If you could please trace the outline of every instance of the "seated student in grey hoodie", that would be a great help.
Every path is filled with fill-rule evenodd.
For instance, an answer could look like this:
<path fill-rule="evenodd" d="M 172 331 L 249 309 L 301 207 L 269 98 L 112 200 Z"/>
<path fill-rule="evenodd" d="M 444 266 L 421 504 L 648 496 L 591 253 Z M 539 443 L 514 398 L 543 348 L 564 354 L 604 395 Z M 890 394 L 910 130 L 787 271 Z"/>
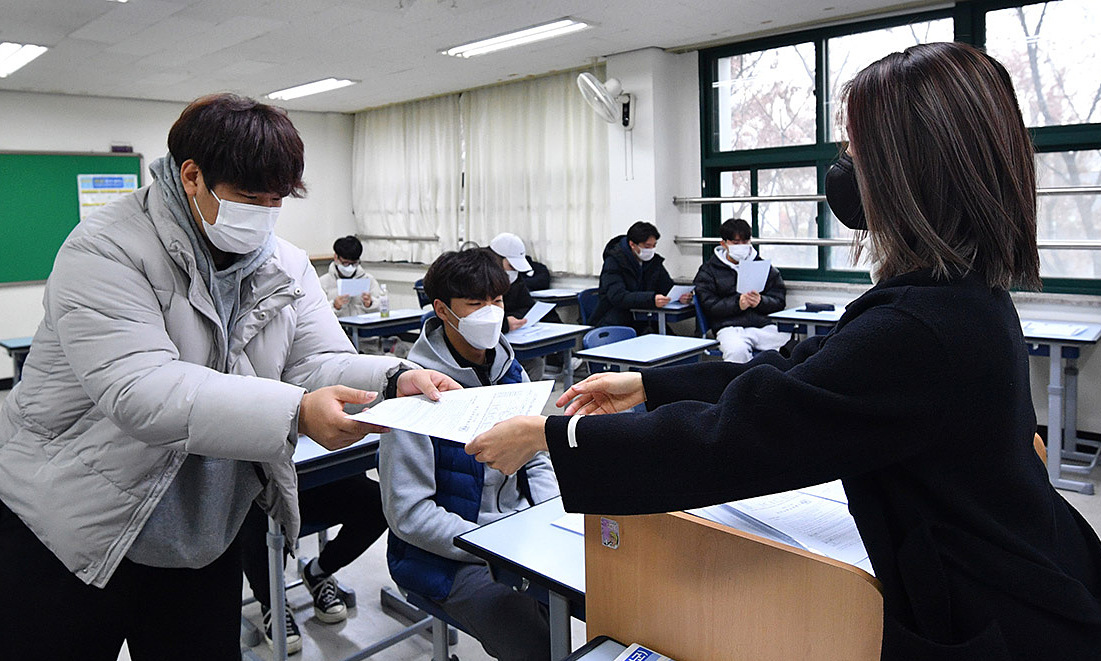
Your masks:
<path fill-rule="evenodd" d="M 487 653 L 501 660 L 549 660 L 548 622 L 546 609 L 532 598 L 493 581 L 485 564 L 478 558 L 453 546 L 453 537 L 560 494 L 549 459 L 540 453 L 512 477 L 480 464 L 459 443 L 397 430 L 384 436 L 380 447 L 379 470 L 383 508 L 390 529 L 387 557 L 390 572 L 397 585 L 430 598 L 481 642 Z M 525 382 L 529 380 L 502 334 L 503 296 L 510 284 L 499 258 L 484 249 L 444 253 L 431 265 L 424 279 L 424 291 L 431 300 L 436 316 L 427 321 L 408 358 L 427 368 L 437 369 L 467 387 Z"/>

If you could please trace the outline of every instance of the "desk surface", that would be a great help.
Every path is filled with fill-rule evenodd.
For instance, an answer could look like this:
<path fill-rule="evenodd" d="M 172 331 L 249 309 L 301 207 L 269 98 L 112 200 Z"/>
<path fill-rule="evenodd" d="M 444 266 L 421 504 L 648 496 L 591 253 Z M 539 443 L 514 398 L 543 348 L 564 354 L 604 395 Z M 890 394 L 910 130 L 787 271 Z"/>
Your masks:
<path fill-rule="evenodd" d="M 558 323 L 540 322 L 530 326 L 526 325 L 514 331 L 504 334 L 504 338 L 516 349 L 523 349 L 528 348 L 538 343 L 558 341 L 573 336 L 577 336 L 589 331 L 592 327 L 584 325 L 566 324 Z"/>
<path fill-rule="evenodd" d="M 1080 322 L 1036 319 L 1021 319 L 1022 330 L 1026 341 L 1047 341 L 1055 343 L 1088 344 L 1096 343 L 1101 337 L 1101 324 Z"/>
<path fill-rule="evenodd" d="M 2 347 L 10 352 L 27 349 L 30 348 L 32 341 L 32 337 L 20 337 L 16 338 L 0 339 L 0 347 Z"/>
<path fill-rule="evenodd" d="M 336 464 L 345 462 L 374 453 L 378 450 L 380 438 L 378 434 L 370 434 L 349 447 L 334 451 L 327 450 L 308 437 L 300 434 L 293 457 L 296 469 L 300 473 L 324 469 Z"/>
<path fill-rule="evenodd" d="M 456 546 L 493 563 L 501 563 L 512 571 L 553 592 L 565 596 L 572 601 L 583 602 L 585 590 L 585 563 L 584 536 L 552 524 L 565 515 L 560 496 L 521 511 L 455 537 Z"/>
<path fill-rule="evenodd" d="M 689 337 L 651 334 L 576 352 L 577 357 L 589 360 L 601 360 L 636 363 L 642 365 L 670 360 L 682 355 L 689 355 L 700 352 L 718 345 L 717 341 L 713 340 Z"/>
<path fill-rule="evenodd" d="M 397 309 L 391 311 L 389 317 L 383 318 L 379 312 L 373 312 L 364 314 L 337 318 L 341 324 L 350 325 L 358 327 L 368 327 L 376 325 L 380 326 L 391 323 L 403 323 L 415 318 L 418 319 L 424 314 L 425 310 L 415 309 Z"/>
<path fill-rule="evenodd" d="M 783 321 L 793 321 L 825 323 L 836 323 L 845 312 L 845 308 L 837 305 L 834 310 L 830 310 L 817 312 L 808 312 L 801 307 L 787 309 L 767 315 L 771 318 Z"/>
<path fill-rule="evenodd" d="M 530 293 L 532 297 L 538 299 L 557 298 L 576 297 L 583 289 L 555 288 L 531 291 Z"/>
<path fill-rule="evenodd" d="M 689 311 L 694 314 L 694 303 L 683 303 L 679 301 L 672 301 L 662 307 L 632 308 L 631 312 L 635 313 L 662 314 L 667 314 L 684 312 Z"/>

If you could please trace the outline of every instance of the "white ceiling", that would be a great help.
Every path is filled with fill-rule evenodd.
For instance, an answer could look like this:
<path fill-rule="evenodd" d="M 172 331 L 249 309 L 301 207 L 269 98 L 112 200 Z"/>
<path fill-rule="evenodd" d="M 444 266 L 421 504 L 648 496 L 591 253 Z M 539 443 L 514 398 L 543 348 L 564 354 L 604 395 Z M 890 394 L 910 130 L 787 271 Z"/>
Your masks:
<path fill-rule="evenodd" d="M 0 0 L 0 40 L 49 46 L 50 51 L 0 82 L 0 89 L 160 100 L 186 101 L 213 91 L 230 90 L 257 98 L 269 92 L 331 76 L 361 81 L 355 86 L 278 104 L 290 109 L 346 112 L 585 65 L 609 55 L 650 47 L 669 49 L 719 42 L 909 8 L 943 4 L 943 0 L 529 0 L 131 0 L 125 4 L 104 0 Z M 439 55 L 441 49 L 566 16 L 589 22 L 593 28 L 545 42 L 468 59 Z"/>

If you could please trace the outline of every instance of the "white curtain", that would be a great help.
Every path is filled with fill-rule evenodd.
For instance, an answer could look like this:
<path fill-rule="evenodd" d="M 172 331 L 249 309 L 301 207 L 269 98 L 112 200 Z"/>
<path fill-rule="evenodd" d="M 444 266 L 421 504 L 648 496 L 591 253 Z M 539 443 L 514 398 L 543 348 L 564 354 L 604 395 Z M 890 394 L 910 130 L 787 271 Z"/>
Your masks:
<path fill-rule="evenodd" d="M 611 234 L 608 207 L 608 125 L 597 117 L 583 100 L 576 85 L 577 71 L 462 93 L 461 105 L 466 148 L 466 238 L 485 246 L 493 236 L 502 231 L 513 232 L 525 240 L 529 253 L 553 270 L 579 274 L 597 274 L 601 266 L 601 249 Z M 603 80 L 602 67 L 594 73 Z"/>
<path fill-rule="evenodd" d="M 353 208 L 359 233 L 386 237 L 439 237 L 436 241 L 387 240 L 377 239 L 366 240 L 363 258 L 370 261 L 394 261 L 431 262 L 444 250 L 457 248 L 457 221 L 460 209 L 461 163 L 459 98 L 457 94 L 356 113 L 352 168 Z"/>

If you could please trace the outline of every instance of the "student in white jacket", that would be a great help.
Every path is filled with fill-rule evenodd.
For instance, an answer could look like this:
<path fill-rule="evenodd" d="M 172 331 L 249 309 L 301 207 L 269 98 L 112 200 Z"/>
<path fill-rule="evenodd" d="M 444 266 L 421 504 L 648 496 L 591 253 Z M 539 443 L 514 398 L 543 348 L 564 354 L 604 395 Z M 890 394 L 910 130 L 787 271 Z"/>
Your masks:
<path fill-rule="evenodd" d="M 292 456 L 299 432 L 332 449 L 348 446 L 373 429 L 345 418 L 344 404 L 368 404 L 380 390 L 392 396 L 459 387 L 451 378 L 390 358 L 357 355 L 333 316 L 306 254 L 272 234 L 283 197 L 303 195 L 303 145 L 284 111 L 229 94 L 200 98 L 188 106 L 168 134 L 169 155 L 151 164 L 154 183 L 107 206 L 79 224 L 60 249 L 44 295 L 45 316 L 36 333 L 21 379 L 0 408 L 0 594 L 10 606 L 0 618 L 0 638 L 6 658 L 114 660 L 126 638 L 132 659 L 239 659 L 241 563 L 236 534 L 253 500 L 280 522 L 293 545 L 299 530 L 296 482 Z"/>
<path fill-rule="evenodd" d="M 353 316 L 378 310 L 380 306 L 381 288 L 377 280 L 360 265 L 363 247 L 361 242 L 354 236 L 350 235 L 337 239 L 333 244 L 334 258 L 327 272 L 320 277 L 321 286 L 337 317 Z M 370 290 L 354 296 L 340 293 L 338 284 L 343 280 L 367 280 L 370 284 Z"/>

